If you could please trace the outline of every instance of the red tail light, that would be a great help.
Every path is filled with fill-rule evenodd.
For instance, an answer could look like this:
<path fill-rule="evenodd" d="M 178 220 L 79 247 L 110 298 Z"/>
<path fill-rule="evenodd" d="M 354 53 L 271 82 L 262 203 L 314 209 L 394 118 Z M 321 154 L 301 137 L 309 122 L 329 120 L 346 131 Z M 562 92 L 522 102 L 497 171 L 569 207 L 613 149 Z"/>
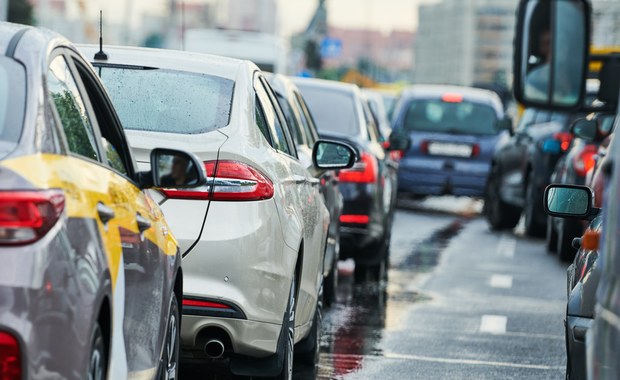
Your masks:
<path fill-rule="evenodd" d="M 463 96 L 462 94 L 454 93 L 444 93 L 441 98 L 443 102 L 452 103 L 461 103 L 463 100 Z"/>
<path fill-rule="evenodd" d="M 5 332 L 0 332 L 0 379 L 5 380 L 18 380 L 22 379 L 22 374 L 21 357 L 19 343 L 15 337 Z"/>
<path fill-rule="evenodd" d="M 369 222 L 369 216 L 367 215 L 354 215 L 344 214 L 340 216 L 340 221 L 341 223 L 350 224 L 368 224 Z"/>
<path fill-rule="evenodd" d="M 556 140 L 560 142 L 561 152 L 566 152 L 569 148 L 573 138 L 573 135 L 569 132 L 559 132 L 554 134 L 553 138 Z"/>
<path fill-rule="evenodd" d="M 183 306 L 190 307 L 214 308 L 217 309 L 232 309 L 230 306 L 225 304 L 216 302 L 201 300 L 187 299 L 183 299 L 182 304 Z"/>
<path fill-rule="evenodd" d="M 358 162 L 350 169 L 340 171 L 339 178 L 340 182 L 361 183 L 373 183 L 377 181 L 378 168 L 378 164 L 375 157 L 365 152 L 361 154 L 361 160 Z"/>
<path fill-rule="evenodd" d="M 17 245 L 31 243 L 43 237 L 56 223 L 62 214 L 65 204 L 65 198 L 63 192 L 59 190 L 47 190 L 45 191 L 8 191 L 0 192 L 0 245 Z"/>
<path fill-rule="evenodd" d="M 577 156 L 573 158 L 573 165 L 576 172 L 579 176 L 585 177 L 589 171 L 594 167 L 595 163 L 595 158 L 594 158 L 597 153 L 597 147 L 594 145 L 588 144 L 581 153 Z"/>
<path fill-rule="evenodd" d="M 472 146 L 472 150 L 471 157 L 476 157 L 480 154 L 481 150 L 479 144 L 475 144 Z"/>
<path fill-rule="evenodd" d="M 389 149 L 391 144 L 390 143 L 389 141 L 384 141 L 381 143 L 382 147 L 386 150 Z"/>
<path fill-rule="evenodd" d="M 423 153 L 427 154 L 429 151 L 429 141 L 425 140 L 423 140 L 420 145 L 420 151 Z"/>
<path fill-rule="evenodd" d="M 162 190 L 168 198 L 177 199 L 212 200 L 221 201 L 253 201 L 269 199 L 274 196 L 274 188 L 272 182 L 264 175 L 256 169 L 244 163 L 237 161 L 224 160 L 220 161 L 211 161 L 205 162 L 205 167 L 209 184 L 203 188 L 186 190 L 166 189 Z"/>

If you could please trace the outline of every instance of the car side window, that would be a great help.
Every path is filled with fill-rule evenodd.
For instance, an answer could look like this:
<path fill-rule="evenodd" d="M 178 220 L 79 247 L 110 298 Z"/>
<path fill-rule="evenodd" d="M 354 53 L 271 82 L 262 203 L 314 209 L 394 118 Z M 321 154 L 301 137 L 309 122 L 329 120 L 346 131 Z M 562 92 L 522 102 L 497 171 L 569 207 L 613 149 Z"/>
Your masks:
<path fill-rule="evenodd" d="M 266 119 L 259 100 L 258 95 L 255 95 L 255 114 L 256 124 L 259 129 L 265 138 L 272 147 L 273 144 Z"/>
<path fill-rule="evenodd" d="M 285 97 L 279 93 L 276 93 L 276 97 L 284 115 L 286 120 L 289 127 L 289 131 L 296 145 L 301 145 L 305 144 L 305 140 L 302 129 L 294 112 L 292 107 L 293 107 Z"/>
<path fill-rule="evenodd" d="M 318 137 L 314 131 L 316 131 L 316 128 L 309 112 L 300 94 L 295 91 L 294 96 L 295 107 L 296 106 L 298 107 L 304 131 L 308 145 L 311 149 L 314 145 Z"/>
<path fill-rule="evenodd" d="M 290 155 L 292 151 L 287 141 L 286 136 L 282 125 L 277 114 L 274 106 L 262 83 L 257 82 L 255 86 L 256 93 L 265 119 L 269 129 L 271 132 L 271 145 L 277 150 Z"/>
<path fill-rule="evenodd" d="M 97 161 L 101 158 L 98 151 L 96 135 L 92 124 L 89 118 L 84 101 L 78 89 L 76 81 L 64 56 L 60 55 L 51 61 L 47 77 L 47 81 L 49 94 L 59 117 L 65 135 L 69 150 L 73 153 Z"/>

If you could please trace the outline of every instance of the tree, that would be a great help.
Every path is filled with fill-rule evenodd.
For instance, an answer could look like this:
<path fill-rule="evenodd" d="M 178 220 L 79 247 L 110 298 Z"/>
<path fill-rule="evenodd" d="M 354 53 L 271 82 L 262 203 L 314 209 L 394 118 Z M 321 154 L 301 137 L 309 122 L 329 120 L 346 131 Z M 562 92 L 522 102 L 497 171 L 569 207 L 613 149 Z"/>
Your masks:
<path fill-rule="evenodd" d="M 8 9 L 7 21 L 17 23 L 29 25 L 33 25 L 33 10 L 31 5 L 28 0 L 9 0 Z"/>

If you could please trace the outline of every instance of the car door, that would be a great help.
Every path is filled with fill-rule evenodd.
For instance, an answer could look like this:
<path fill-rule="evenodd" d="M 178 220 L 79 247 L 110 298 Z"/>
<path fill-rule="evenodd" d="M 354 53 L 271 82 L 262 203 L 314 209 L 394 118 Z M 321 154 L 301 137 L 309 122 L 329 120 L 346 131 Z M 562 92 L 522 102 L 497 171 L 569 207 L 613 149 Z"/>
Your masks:
<path fill-rule="evenodd" d="M 162 214 L 147 194 L 139 189 L 132 178 L 135 178 L 134 165 L 119 122 L 102 87 L 89 67 L 76 53 L 68 50 L 64 57 L 73 70 L 73 78 L 87 114 L 87 118 L 92 126 L 101 153 L 97 165 L 99 181 L 107 197 L 98 200 L 96 207 L 106 238 L 109 242 L 111 269 L 116 271 L 116 277 L 119 287 L 114 294 L 113 307 L 115 320 L 112 343 L 113 353 L 126 356 L 127 368 L 113 368 L 117 364 L 112 361 L 111 374 L 156 373 L 160 358 L 168 306 L 164 301 L 169 299 L 169 286 L 166 273 L 171 269 L 170 263 L 176 254 L 173 241 L 166 241 L 167 231 L 157 230 L 164 223 Z"/>

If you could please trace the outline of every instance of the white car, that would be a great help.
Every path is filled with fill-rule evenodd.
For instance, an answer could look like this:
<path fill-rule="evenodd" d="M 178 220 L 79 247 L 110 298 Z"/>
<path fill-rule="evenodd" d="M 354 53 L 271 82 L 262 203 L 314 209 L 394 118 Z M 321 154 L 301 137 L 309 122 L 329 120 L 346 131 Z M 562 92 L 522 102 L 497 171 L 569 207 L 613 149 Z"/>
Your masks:
<path fill-rule="evenodd" d="M 107 59 L 93 61 L 112 99 L 138 161 L 148 166 L 148 153 L 154 146 L 184 149 L 194 153 L 205 163 L 209 185 L 199 190 L 162 189 L 161 207 L 181 246 L 184 281 L 183 314 L 181 336 L 184 360 L 207 362 L 220 359 L 230 359 L 230 371 L 236 376 L 291 378 L 294 347 L 304 360 L 314 362 L 318 354 L 324 253 L 329 217 L 319 190 L 319 182 L 299 161 L 282 112 L 271 89 L 256 66 L 247 61 L 176 51 L 116 47 L 105 49 Z M 352 148 L 340 143 L 320 141 L 315 144 L 313 158 L 316 170 L 351 167 L 355 159 Z M 172 162 L 170 183 L 179 184 L 185 180 L 183 162 Z M 92 58 L 98 49 L 83 46 L 82 51 Z"/>

